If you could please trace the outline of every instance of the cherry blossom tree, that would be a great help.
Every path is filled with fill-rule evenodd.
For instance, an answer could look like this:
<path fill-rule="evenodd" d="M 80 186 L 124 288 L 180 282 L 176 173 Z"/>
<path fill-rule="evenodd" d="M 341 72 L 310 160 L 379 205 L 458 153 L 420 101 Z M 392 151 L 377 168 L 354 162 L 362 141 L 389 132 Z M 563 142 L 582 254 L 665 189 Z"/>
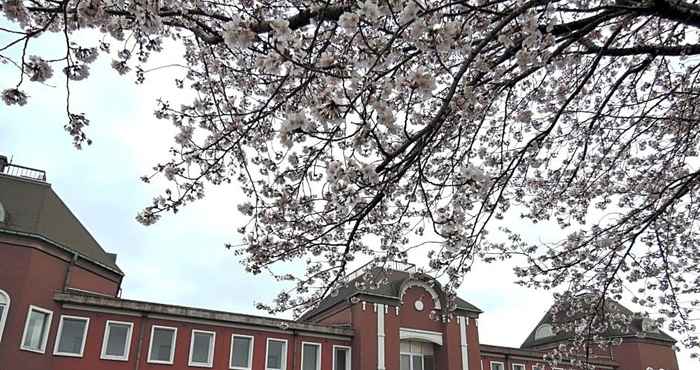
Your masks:
<path fill-rule="evenodd" d="M 407 261 L 412 251 L 421 249 L 430 257 L 425 271 L 440 277 L 446 291 L 452 295 L 476 260 L 498 261 L 517 256 L 525 262 L 516 271 L 522 285 L 557 291 L 558 307 L 583 309 L 591 315 L 578 316 L 563 329 L 581 334 L 583 345 L 610 339 L 603 335 L 625 318 L 606 309 L 608 300 L 629 297 L 659 325 L 680 334 L 685 347 L 700 348 L 691 313 L 700 303 L 699 169 L 698 165 L 700 78 L 700 6 L 689 0 L 385 0 L 349 1 L 297 0 L 179 1 L 129 0 L 1 0 L 3 14 L 12 23 L 0 29 L 10 41 L 0 47 L 0 61 L 17 66 L 17 85 L 0 87 L 5 104 L 31 107 L 24 86 L 63 75 L 66 89 L 78 89 L 100 54 L 107 55 L 117 76 L 136 76 L 136 83 L 145 83 L 144 66 L 154 54 L 170 51 L 167 45 L 184 45 L 187 73 L 174 76 L 174 89 L 190 89 L 197 98 L 181 107 L 159 99 L 156 116 L 171 121 L 179 130 L 168 162 L 159 164 L 144 182 L 161 175 L 173 184 L 136 217 L 146 225 L 204 196 L 205 186 L 238 181 L 250 200 L 238 208 L 250 221 L 240 227 L 244 243 L 236 247 L 250 272 L 259 273 L 283 262 L 305 261 L 304 273 L 277 276 L 294 286 L 263 309 L 304 311 L 348 282 L 349 268 L 359 259 Z M 555 224 L 569 237 L 557 242 L 533 243 L 513 224 L 519 217 L 523 222 Z M 25 52 L 38 36 L 50 32 L 65 35 L 65 56 L 55 61 Z M 72 111 L 68 95 L 66 129 L 78 147 L 88 143 L 88 116 Z M 75 31 L 92 28 L 92 41 L 75 38 Z M 369 279 L 368 290 L 382 280 Z"/>

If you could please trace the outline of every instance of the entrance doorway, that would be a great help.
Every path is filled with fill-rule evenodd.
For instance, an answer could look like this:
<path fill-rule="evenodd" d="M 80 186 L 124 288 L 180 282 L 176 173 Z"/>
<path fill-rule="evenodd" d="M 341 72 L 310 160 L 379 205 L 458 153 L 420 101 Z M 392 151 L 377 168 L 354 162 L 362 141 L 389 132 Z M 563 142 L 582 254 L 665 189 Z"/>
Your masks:
<path fill-rule="evenodd" d="M 435 370 L 434 344 L 429 342 L 407 341 L 400 341 L 400 370 Z"/>

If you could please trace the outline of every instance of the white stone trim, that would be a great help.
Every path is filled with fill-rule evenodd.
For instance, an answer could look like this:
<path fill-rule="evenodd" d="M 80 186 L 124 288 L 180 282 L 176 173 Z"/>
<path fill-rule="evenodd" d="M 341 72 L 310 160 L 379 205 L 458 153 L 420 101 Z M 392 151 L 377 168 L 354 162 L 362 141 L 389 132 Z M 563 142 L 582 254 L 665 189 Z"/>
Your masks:
<path fill-rule="evenodd" d="M 441 309 L 441 305 L 440 301 L 439 296 L 433 287 L 422 281 L 416 280 L 410 280 L 405 282 L 404 282 L 400 289 L 399 297 L 402 303 L 404 302 L 403 299 L 405 294 L 408 289 L 414 287 L 418 287 L 422 288 L 431 295 L 434 305 L 434 309 L 439 310 Z"/>
<path fill-rule="evenodd" d="M 403 326 L 400 330 L 400 340 L 414 340 L 427 341 L 439 345 L 443 345 L 443 335 L 439 332 L 408 328 L 403 328 Z"/>
<path fill-rule="evenodd" d="M 462 370 L 469 370 L 468 345 L 467 327 L 469 318 L 465 317 L 458 317 L 458 321 L 460 332 L 460 342 L 461 352 L 462 366 Z"/>
<path fill-rule="evenodd" d="M 384 312 L 383 305 L 378 303 L 378 309 L 376 310 L 377 314 L 377 352 L 377 370 L 385 370 L 385 339 Z"/>

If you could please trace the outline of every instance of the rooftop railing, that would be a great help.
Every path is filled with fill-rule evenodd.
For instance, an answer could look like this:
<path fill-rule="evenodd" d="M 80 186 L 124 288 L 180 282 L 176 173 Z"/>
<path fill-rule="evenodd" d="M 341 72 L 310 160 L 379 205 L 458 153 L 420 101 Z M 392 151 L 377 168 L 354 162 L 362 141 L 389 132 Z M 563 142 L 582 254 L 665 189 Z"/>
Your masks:
<path fill-rule="evenodd" d="M 0 167 L 0 174 L 24 178 L 41 181 L 46 181 L 46 172 L 43 170 L 36 169 L 19 165 L 8 163 Z"/>
<path fill-rule="evenodd" d="M 361 266 L 347 275 L 347 281 L 351 281 L 360 276 L 366 271 L 374 267 L 381 267 L 385 269 L 390 270 L 410 272 L 415 272 L 417 269 L 415 264 L 404 262 L 392 260 L 384 261 L 375 261 L 373 260 Z"/>

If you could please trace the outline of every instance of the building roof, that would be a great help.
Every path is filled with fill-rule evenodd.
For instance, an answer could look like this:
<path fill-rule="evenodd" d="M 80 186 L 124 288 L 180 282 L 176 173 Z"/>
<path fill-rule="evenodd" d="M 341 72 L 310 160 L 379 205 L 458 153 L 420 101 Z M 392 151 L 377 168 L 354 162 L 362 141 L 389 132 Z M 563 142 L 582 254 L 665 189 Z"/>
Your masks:
<path fill-rule="evenodd" d="M 0 202 L 4 208 L 5 216 L 4 222 L 0 220 L 0 232 L 13 233 L 44 239 L 62 248 L 76 253 L 82 257 L 106 268 L 120 275 L 124 275 L 116 264 L 116 255 L 105 251 L 53 190 L 48 182 L 35 179 L 4 174 L 0 170 Z"/>
<path fill-rule="evenodd" d="M 382 267 L 367 268 L 372 277 L 369 284 L 366 281 L 364 289 L 359 283 L 364 277 L 363 273 L 358 274 L 338 290 L 337 294 L 329 296 L 322 300 L 317 306 L 303 314 L 300 318 L 301 321 L 309 320 L 341 303 L 346 302 L 353 296 L 372 296 L 384 299 L 400 300 L 400 291 L 402 286 L 406 280 L 420 278 L 415 274 L 410 273 L 412 272 Z M 458 297 L 456 299 L 456 306 L 457 310 L 463 310 L 478 314 L 483 312 L 480 309 L 465 300 Z M 439 295 L 444 296 L 440 286 L 438 284 L 435 288 Z M 373 281 L 376 282 L 384 280 L 384 283 L 379 283 L 374 287 L 368 287 Z"/>
<path fill-rule="evenodd" d="M 522 344 L 520 348 L 532 348 L 539 347 L 570 340 L 573 336 L 573 333 L 562 332 L 554 333 L 554 335 L 541 338 L 536 338 L 537 329 L 542 325 L 547 324 L 556 326 L 553 316 L 553 308 L 550 308 L 531 332 Z M 638 338 L 647 338 L 672 343 L 677 341 L 661 330 L 645 330 L 642 318 L 636 318 L 631 321 L 631 326 L 628 331 L 617 330 L 610 330 L 603 335 L 610 338 L 616 338 L 620 337 L 625 338 L 633 337 Z M 618 302 L 607 298 L 607 306 L 606 310 L 611 311 L 618 312 L 630 317 L 636 316 L 633 312 Z M 574 316 L 571 320 L 577 319 Z"/>
<path fill-rule="evenodd" d="M 354 331 L 348 328 L 324 325 L 260 316 L 242 314 L 206 309 L 124 299 L 82 292 L 71 291 L 55 293 L 54 299 L 65 305 L 74 305 L 81 309 L 98 308 L 107 309 L 111 312 L 119 311 L 146 314 L 164 319 L 182 319 L 215 321 L 224 324 L 234 324 L 254 327 L 261 330 L 292 330 L 318 334 L 331 335 L 350 338 L 354 335 Z"/>
<path fill-rule="evenodd" d="M 491 354 L 524 357 L 528 357 L 534 360 L 543 360 L 544 352 L 540 351 L 517 348 L 502 346 L 484 344 L 480 344 L 480 350 L 482 354 Z M 595 364 L 604 366 L 617 367 L 618 363 L 612 360 L 604 358 L 592 358 L 587 361 Z"/>

